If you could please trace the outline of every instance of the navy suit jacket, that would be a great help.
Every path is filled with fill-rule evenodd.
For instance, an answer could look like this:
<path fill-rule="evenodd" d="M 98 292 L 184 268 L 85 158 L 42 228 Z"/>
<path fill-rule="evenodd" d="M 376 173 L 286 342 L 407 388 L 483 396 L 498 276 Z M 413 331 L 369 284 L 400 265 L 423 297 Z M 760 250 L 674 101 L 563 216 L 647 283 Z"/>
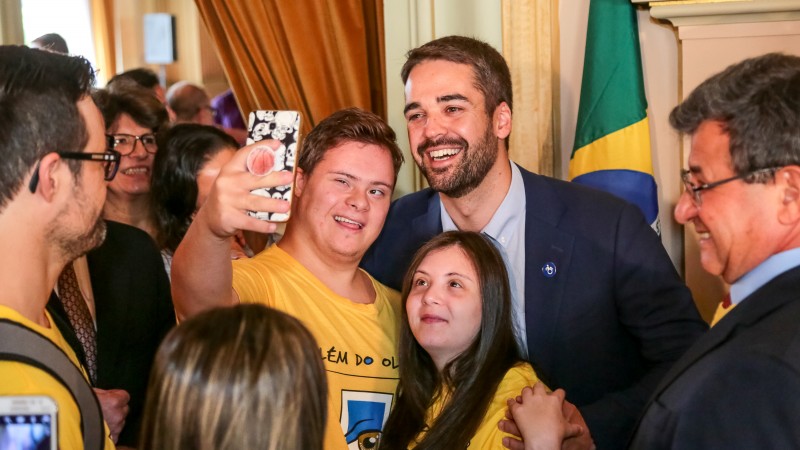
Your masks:
<path fill-rule="evenodd" d="M 107 220 L 107 236 L 102 245 L 87 254 L 92 289 L 95 301 L 97 356 L 97 380 L 94 386 L 103 389 L 124 389 L 130 394 L 129 413 L 117 444 L 136 447 L 150 371 L 157 348 L 164 336 L 176 324 L 169 283 L 159 251 L 150 236 L 137 228 Z M 47 307 L 59 329 L 85 366 L 84 353 L 58 297 L 52 295 Z"/>
<path fill-rule="evenodd" d="M 662 380 L 649 404 L 632 440 L 631 449 L 705 449 L 714 448 L 737 449 L 781 449 L 800 448 L 800 321 L 800 268 L 795 268 L 777 277 L 745 299 L 691 347 Z"/>
<path fill-rule="evenodd" d="M 699 315 L 688 290 L 677 274 L 659 238 L 636 207 L 608 194 L 578 185 L 534 174 L 520 168 L 526 192 L 525 279 L 525 314 L 529 360 L 549 387 L 565 389 L 568 399 L 580 408 L 599 449 L 623 448 L 648 398 L 665 372 L 708 327 Z M 393 203 L 381 234 L 362 260 L 363 267 L 382 283 L 399 290 L 406 270 L 415 251 L 425 242 L 442 231 L 439 196 L 436 192 L 426 189 L 402 198 Z M 542 269 L 549 262 L 556 266 L 556 276 L 546 278 Z"/>

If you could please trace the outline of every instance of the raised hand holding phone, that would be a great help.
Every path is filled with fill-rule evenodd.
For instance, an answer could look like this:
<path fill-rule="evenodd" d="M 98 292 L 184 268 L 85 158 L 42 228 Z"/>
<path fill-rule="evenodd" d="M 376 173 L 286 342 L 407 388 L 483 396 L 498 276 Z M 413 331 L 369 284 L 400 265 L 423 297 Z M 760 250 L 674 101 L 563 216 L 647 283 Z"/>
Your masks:
<path fill-rule="evenodd" d="M 293 173 L 285 170 L 270 172 L 262 176 L 251 173 L 246 162 L 253 151 L 260 153 L 280 149 L 281 143 L 274 140 L 264 140 L 240 149 L 227 164 L 222 167 L 204 203 L 198 211 L 183 240 L 174 253 L 172 272 L 172 283 L 173 301 L 180 320 L 212 307 L 235 304 L 236 298 L 231 288 L 232 284 L 231 246 L 238 231 L 245 230 L 267 234 L 276 232 L 278 223 L 259 219 L 250 215 L 252 211 L 282 214 L 288 214 L 291 206 L 287 200 L 252 194 L 253 190 L 293 184 Z M 258 164 L 251 163 L 251 168 L 258 173 Z M 262 163 L 266 161 L 257 161 L 262 157 L 252 156 L 255 163 Z"/>
<path fill-rule="evenodd" d="M 217 238 L 226 239 L 231 237 L 241 230 L 249 230 L 262 233 L 273 233 L 277 227 L 275 223 L 252 217 L 252 211 L 262 211 L 268 214 L 288 214 L 290 203 L 282 198 L 267 197 L 253 194 L 254 190 L 272 188 L 276 186 L 284 186 L 293 182 L 293 173 L 288 171 L 271 171 L 263 175 L 251 173 L 247 163 L 253 152 L 257 155 L 272 152 L 281 145 L 278 141 L 266 140 L 241 148 L 221 170 L 204 205 L 200 208 L 194 221 L 205 225 Z M 258 168 L 258 163 L 253 167 Z"/>

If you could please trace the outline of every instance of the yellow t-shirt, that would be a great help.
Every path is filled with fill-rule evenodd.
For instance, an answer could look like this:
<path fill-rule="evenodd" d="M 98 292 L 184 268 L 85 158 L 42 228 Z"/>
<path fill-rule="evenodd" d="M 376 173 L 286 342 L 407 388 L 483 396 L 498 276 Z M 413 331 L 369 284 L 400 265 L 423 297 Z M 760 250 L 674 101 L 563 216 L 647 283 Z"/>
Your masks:
<path fill-rule="evenodd" d="M 397 346 L 399 319 L 399 294 L 370 277 L 377 295 L 374 304 L 358 304 L 331 291 L 296 260 L 277 246 L 273 245 L 253 258 L 233 261 L 233 286 L 241 302 L 264 304 L 296 317 L 310 330 L 320 347 L 320 352 L 327 374 L 329 391 L 328 420 L 325 439 L 325 450 L 371 448 L 370 443 L 378 439 L 392 405 L 398 379 Z"/>
<path fill-rule="evenodd" d="M 505 412 L 507 408 L 507 399 L 520 395 L 524 387 L 536 384 L 539 380 L 529 363 L 521 363 L 508 370 L 498 387 L 479 426 L 468 447 L 471 450 L 479 449 L 483 450 L 496 449 L 503 449 L 502 438 L 511 435 L 502 431 L 498 427 L 498 422 L 505 417 Z M 426 416 L 426 423 L 431 424 L 441 411 L 448 397 L 442 396 L 430 407 Z M 419 442 L 423 437 L 421 433 L 414 442 Z M 413 443 L 409 448 L 414 448 L 415 444 Z"/>
<path fill-rule="evenodd" d="M 18 362 L 0 361 L 0 396 L 7 395 L 43 395 L 52 398 L 58 406 L 57 418 L 58 424 L 57 430 L 60 449 L 83 449 L 83 442 L 80 425 L 80 414 L 79 409 L 69 391 L 58 381 L 44 371 L 32 366 Z M 76 366 L 80 367 L 78 360 L 74 352 L 64 339 L 48 312 L 46 317 L 51 325 L 48 329 L 27 319 L 13 309 L 0 305 L 0 317 L 20 324 L 45 336 L 66 353 L 69 358 Z M 105 449 L 115 449 L 114 445 L 108 436 L 108 430 L 106 426 L 106 438 Z"/>

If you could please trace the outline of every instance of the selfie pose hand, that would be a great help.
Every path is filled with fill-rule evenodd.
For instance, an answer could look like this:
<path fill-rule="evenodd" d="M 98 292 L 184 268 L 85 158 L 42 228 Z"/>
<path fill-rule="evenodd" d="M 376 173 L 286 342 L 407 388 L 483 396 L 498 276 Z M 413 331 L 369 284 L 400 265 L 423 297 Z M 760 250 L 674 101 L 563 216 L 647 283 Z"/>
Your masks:
<path fill-rule="evenodd" d="M 281 145 L 279 141 L 265 140 L 242 148 L 236 154 L 221 170 L 204 205 L 199 210 L 195 221 L 201 221 L 213 235 L 221 239 L 226 239 L 234 236 L 238 230 L 248 230 L 265 233 L 275 232 L 276 224 L 251 217 L 246 212 L 251 211 L 286 213 L 289 209 L 289 202 L 262 196 L 251 193 L 254 189 L 286 185 L 292 183 L 292 173 L 287 171 L 271 172 L 261 175 L 251 173 L 247 165 L 248 157 L 254 152 L 261 153 L 265 147 L 275 150 Z"/>
<path fill-rule="evenodd" d="M 172 272 L 172 292 L 177 314 L 180 319 L 214 307 L 235 304 L 232 288 L 232 269 L 230 263 L 231 242 L 238 230 L 247 230 L 263 233 L 273 233 L 278 225 L 249 216 L 248 211 L 288 213 L 290 206 L 288 201 L 264 197 L 251 193 L 253 189 L 274 187 L 292 183 L 292 173 L 287 171 L 272 172 L 262 176 L 255 175 L 248 170 L 247 159 L 251 152 L 268 147 L 274 149 L 279 148 L 280 142 L 265 140 L 242 148 L 220 171 L 206 201 L 199 210 L 174 256 L 173 266 L 179 269 Z M 189 258 L 188 254 L 203 255 L 203 258 Z"/>

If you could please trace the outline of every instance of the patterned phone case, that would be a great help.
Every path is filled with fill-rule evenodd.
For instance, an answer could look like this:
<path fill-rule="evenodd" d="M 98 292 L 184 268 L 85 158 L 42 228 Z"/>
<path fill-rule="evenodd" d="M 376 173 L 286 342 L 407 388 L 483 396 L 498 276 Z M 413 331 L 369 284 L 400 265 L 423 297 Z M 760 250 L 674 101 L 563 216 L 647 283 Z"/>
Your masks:
<path fill-rule="evenodd" d="M 281 147 L 275 151 L 273 171 L 290 170 L 294 175 L 300 124 L 300 114 L 296 111 L 281 111 L 261 110 L 252 112 L 249 116 L 249 132 L 247 140 L 247 145 L 266 139 L 272 139 L 282 142 Z M 281 198 L 291 202 L 292 196 L 293 184 L 278 186 L 278 187 L 257 189 L 250 192 L 266 197 Z M 249 211 L 248 214 L 259 219 L 275 222 L 286 222 L 289 217 L 289 213 L 274 213 Z"/>

